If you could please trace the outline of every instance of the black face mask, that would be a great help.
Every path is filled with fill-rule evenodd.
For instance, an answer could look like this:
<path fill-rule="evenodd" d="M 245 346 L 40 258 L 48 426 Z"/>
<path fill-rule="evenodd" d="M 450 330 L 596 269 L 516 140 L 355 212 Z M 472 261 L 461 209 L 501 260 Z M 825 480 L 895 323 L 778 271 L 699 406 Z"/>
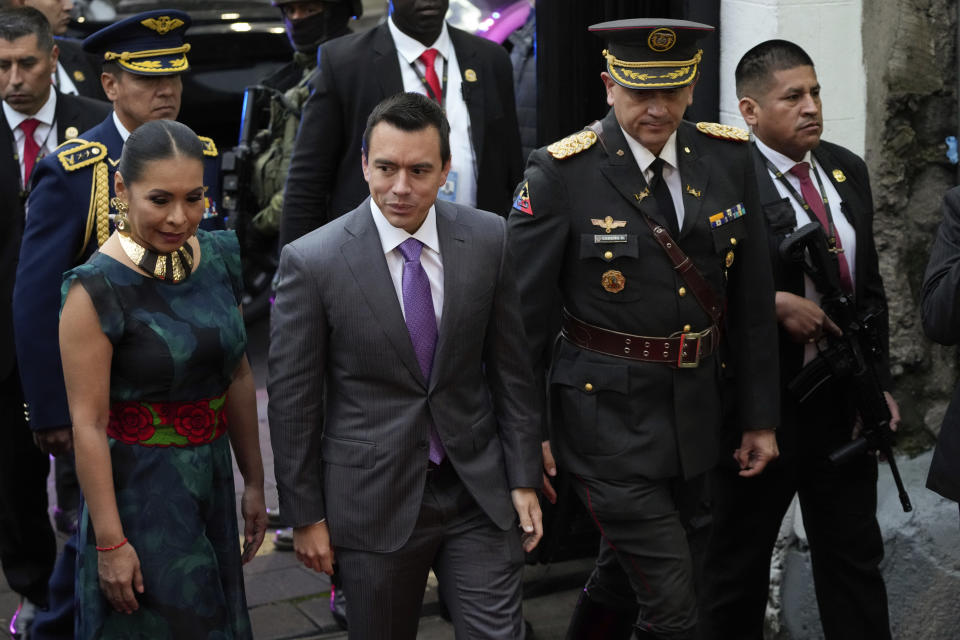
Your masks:
<path fill-rule="evenodd" d="M 287 33 L 289 39 L 296 50 L 302 53 L 312 53 L 325 40 L 326 36 L 328 17 L 328 11 L 322 11 L 308 17 L 296 20 L 285 20 Z"/>

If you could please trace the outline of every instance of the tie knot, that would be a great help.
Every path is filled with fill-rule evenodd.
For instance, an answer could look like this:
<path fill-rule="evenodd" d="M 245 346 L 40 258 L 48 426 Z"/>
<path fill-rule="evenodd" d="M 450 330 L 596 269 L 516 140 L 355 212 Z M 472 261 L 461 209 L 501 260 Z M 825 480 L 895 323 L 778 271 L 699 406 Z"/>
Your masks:
<path fill-rule="evenodd" d="M 399 248 L 406 262 L 410 262 L 419 261 L 423 246 L 422 242 L 415 238 L 409 238 L 399 245 Z"/>
<path fill-rule="evenodd" d="M 794 165 L 790 170 L 790 172 L 801 180 L 805 180 L 809 179 L 810 165 L 806 162 L 801 162 Z"/>
<path fill-rule="evenodd" d="M 438 54 L 438 50 L 431 48 L 424 51 L 420 56 L 420 60 L 424 63 L 427 68 L 432 68 L 436 58 Z"/>
<path fill-rule="evenodd" d="M 29 118 L 24 120 L 20 123 L 19 127 L 27 137 L 34 135 L 33 134 L 39 124 L 39 120 L 33 118 Z"/>

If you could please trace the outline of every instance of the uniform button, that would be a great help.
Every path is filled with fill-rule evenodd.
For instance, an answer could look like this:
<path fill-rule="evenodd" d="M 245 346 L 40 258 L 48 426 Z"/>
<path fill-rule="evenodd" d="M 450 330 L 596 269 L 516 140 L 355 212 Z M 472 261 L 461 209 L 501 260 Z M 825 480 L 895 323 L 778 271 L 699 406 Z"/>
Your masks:
<path fill-rule="evenodd" d="M 683 327 L 683 332 L 688 333 L 692 330 L 692 328 L 690 324 L 685 324 Z"/>
<path fill-rule="evenodd" d="M 737 244 L 737 240 L 735 237 L 731 237 L 730 240 L 730 244 L 735 246 Z"/>
<path fill-rule="evenodd" d="M 587 382 L 584 386 L 584 390 L 588 392 L 590 392 L 593 390 L 593 386 L 591 383 Z"/>
<path fill-rule="evenodd" d="M 611 251 L 606 251 L 604 254 L 604 258 L 608 260 L 612 259 L 614 256 L 613 252 Z"/>
<path fill-rule="evenodd" d="M 680 287 L 678 290 L 678 294 L 680 297 L 684 297 L 685 296 L 687 292 L 685 288 L 686 287 Z"/>

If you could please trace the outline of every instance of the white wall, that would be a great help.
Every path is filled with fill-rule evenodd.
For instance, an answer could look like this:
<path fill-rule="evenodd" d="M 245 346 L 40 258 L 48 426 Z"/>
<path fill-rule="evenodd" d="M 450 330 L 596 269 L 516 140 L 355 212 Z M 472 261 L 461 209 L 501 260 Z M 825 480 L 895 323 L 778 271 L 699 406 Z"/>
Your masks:
<path fill-rule="evenodd" d="M 824 114 L 824 138 L 847 147 L 860 156 L 865 152 L 866 90 L 861 30 L 862 0 L 721 0 L 721 52 L 720 57 L 721 93 L 720 100 L 721 122 L 744 127 L 737 105 L 734 81 L 734 70 L 741 56 L 754 45 L 768 39 L 779 38 L 795 42 L 805 49 L 814 61 L 822 91 Z"/>

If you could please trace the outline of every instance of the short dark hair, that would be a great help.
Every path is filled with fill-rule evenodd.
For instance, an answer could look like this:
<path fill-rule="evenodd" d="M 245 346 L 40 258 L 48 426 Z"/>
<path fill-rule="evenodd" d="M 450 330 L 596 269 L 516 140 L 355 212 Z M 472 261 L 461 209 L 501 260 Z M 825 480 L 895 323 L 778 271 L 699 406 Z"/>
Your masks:
<path fill-rule="evenodd" d="M 735 70 L 736 93 L 738 98 L 746 96 L 756 97 L 765 93 L 768 88 L 774 73 L 801 66 L 814 66 L 812 59 L 799 45 L 789 41 L 778 39 L 773 39 L 758 44 L 743 55 Z"/>
<path fill-rule="evenodd" d="M 396 94 L 385 99 L 376 105 L 368 118 L 362 141 L 362 152 L 365 160 L 368 156 L 369 144 L 372 131 L 377 124 L 384 122 L 404 131 L 411 132 L 420 131 L 432 126 L 437 129 L 440 139 L 440 151 L 442 163 L 446 164 L 450 158 L 450 145 L 449 141 L 450 127 L 444 112 L 435 101 L 421 94 L 410 92 Z"/>
<path fill-rule="evenodd" d="M 41 51 L 50 52 L 55 44 L 50 25 L 43 13 L 32 7 L 7 7 L 0 9 L 0 39 L 11 41 L 32 34 L 36 35 L 38 47 Z"/>
<path fill-rule="evenodd" d="M 187 125 L 171 120 L 154 120 L 142 124 L 133 131 L 124 144 L 118 169 L 126 184 L 136 183 L 142 178 L 147 164 L 153 161 L 179 156 L 204 161 L 204 146 L 195 133 Z"/>

